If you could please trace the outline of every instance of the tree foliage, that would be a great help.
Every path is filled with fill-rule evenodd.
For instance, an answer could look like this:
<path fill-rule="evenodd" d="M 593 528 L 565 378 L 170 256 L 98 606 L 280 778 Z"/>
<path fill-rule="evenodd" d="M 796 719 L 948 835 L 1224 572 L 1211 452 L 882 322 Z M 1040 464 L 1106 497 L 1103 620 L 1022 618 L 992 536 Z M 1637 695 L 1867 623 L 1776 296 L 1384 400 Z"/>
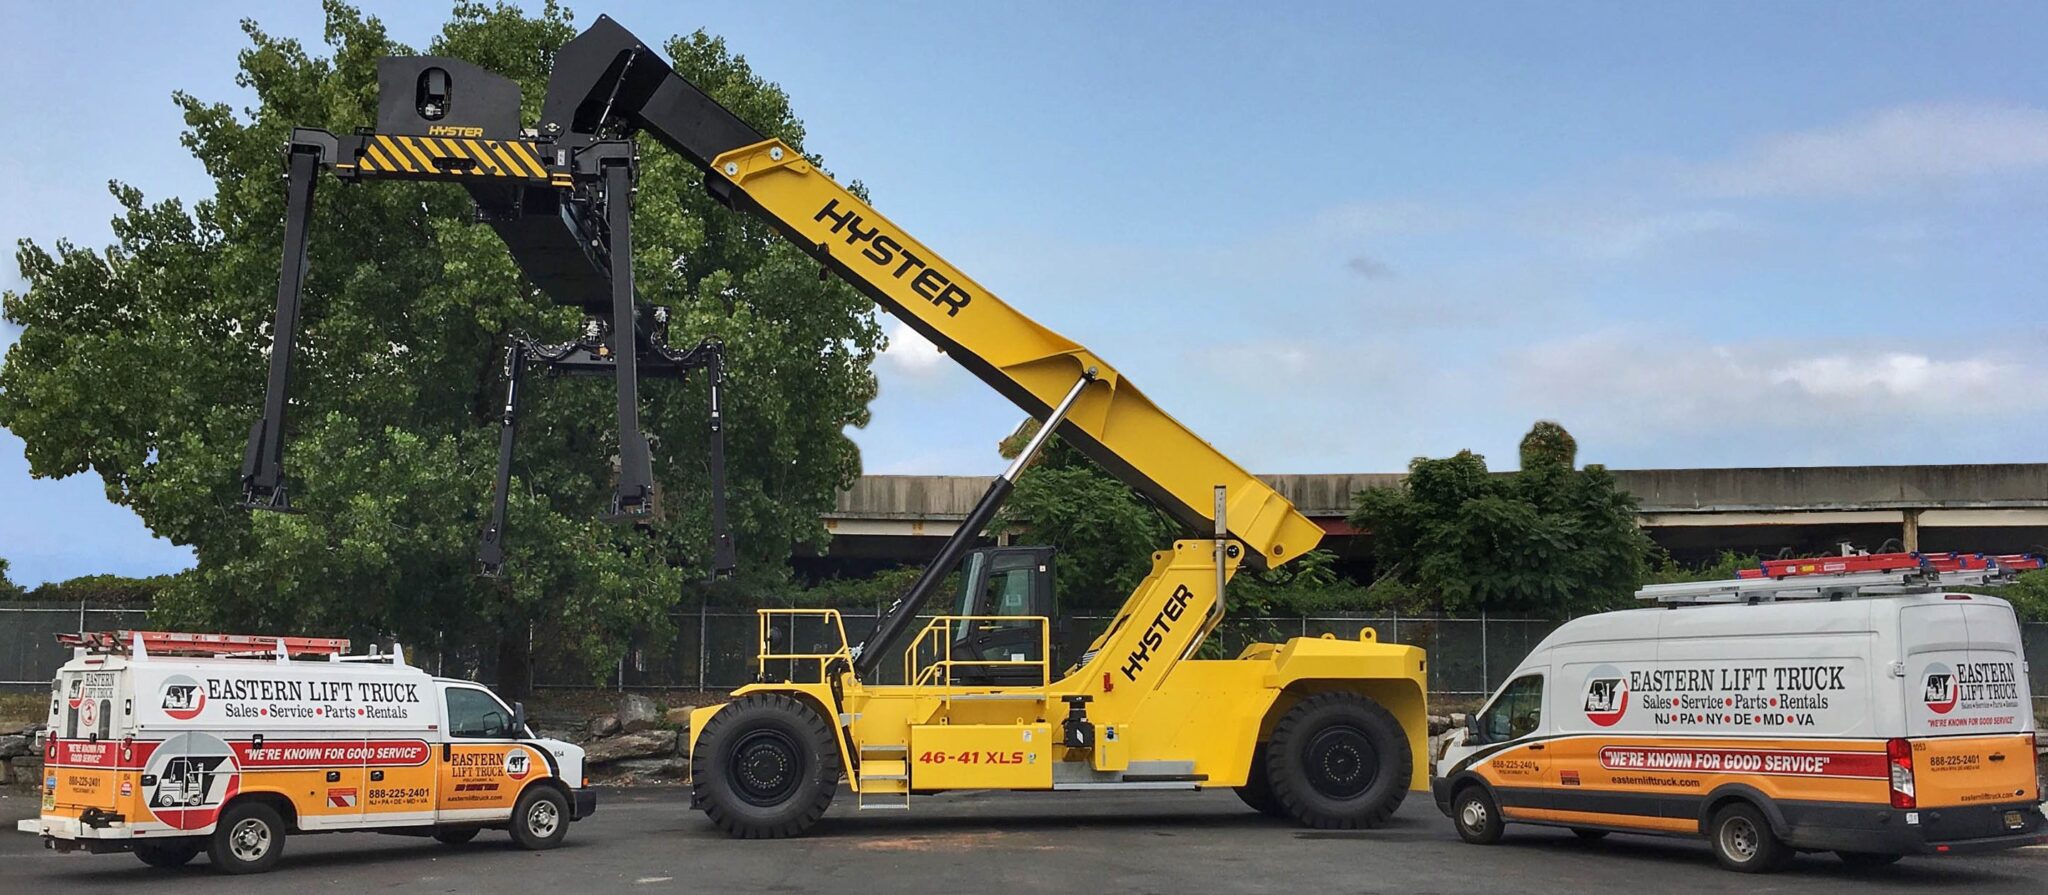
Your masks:
<path fill-rule="evenodd" d="M 24 590 L 9 577 L 9 563 L 5 558 L 0 558 L 0 600 L 16 600 L 21 599 Z"/>
<path fill-rule="evenodd" d="M 1140 494 L 1112 476 L 1079 451 L 1055 437 L 1048 441 L 992 524 L 992 529 L 1022 528 L 1031 543 L 1056 547 L 1055 586 L 1064 613 L 1109 609 L 1119 606 L 1150 570 L 1152 552 L 1167 548 L 1182 529 Z M 1013 458 L 1037 425 L 1031 423 L 1003 443 L 1004 456 Z"/>
<path fill-rule="evenodd" d="M 24 439 L 34 475 L 57 477 L 92 470 L 158 534 L 195 549 L 199 568 L 177 580 L 158 603 L 166 623 L 297 633 L 391 635 L 420 645 L 523 644 L 530 621 L 563 632 L 595 671 L 609 667 L 629 631 L 661 629 L 665 612 L 708 560 L 703 387 L 651 381 L 643 386 L 643 424 L 653 440 L 664 510 L 646 534 L 596 522 L 613 488 L 612 383 L 598 380 L 534 380 L 522 419 L 503 580 L 478 579 L 472 560 L 495 462 L 499 369 L 507 332 L 563 338 L 579 319 L 523 281 L 491 230 L 471 223 L 468 197 L 456 184 L 318 185 L 286 459 L 299 516 L 239 511 L 238 460 L 262 396 L 284 211 L 278 150 L 295 124 L 345 132 L 375 122 L 377 58 L 413 52 L 353 8 L 329 0 L 322 57 L 249 21 L 238 81 L 254 95 L 247 110 L 178 92 L 187 128 L 180 138 L 214 180 L 214 195 L 188 207 L 113 181 L 115 243 L 102 250 L 22 242 L 17 255 L 27 289 L 4 296 L 4 316 L 25 329 L 0 370 L 0 423 Z M 859 471 L 859 455 L 843 429 L 865 424 L 876 384 L 868 368 L 882 341 L 868 302 L 842 283 L 819 281 L 816 266 L 759 222 L 715 206 L 686 162 L 648 146 L 634 215 L 637 287 L 643 299 L 675 308 L 674 343 L 716 332 L 727 342 L 731 514 L 745 575 L 779 581 L 793 544 L 825 542 L 819 515 Z M 569 13 L 552 2 L 532 16 L 512 6 L 461 3 L 424 51 L 467 59 L 520 81 L 528 120 L 536 116 L 554 51 L 577 31 Z M 675 67 L 760 130 L 800 147 L 805 133 L 786 96 L 716 38 L 700 31 L 665 43 Z"/>
<path fill-rule="evenodd" d="M 1370 532 L 1382 573 L 1418 589 L 1438 612 L 1498 611 L 1558 616 L 1624 605 L 1643 579 L 1654 547 L 1637 526 L 1635 498 L 1619 490 L 1603 466 L 1573 469 L 1570 435 L 1553 423 L 1541 423 L 1524 441 L 1525 468 L 1514 474 L 1490 474 L 1482 457 L 1467 450 L 1443 459 L 1417 458 L 1400 486 L 1360 491 L 1351 523 Z"/>
<path fill-rule="evenodd" d="M 163 575 L 138 578 L 112 574 L 93 574 L 39 585 L 22 593 L 18 598 L 30 602 L 88 603 L 96 605 L 146 608 L 176 580 L 176 575 Z"/>

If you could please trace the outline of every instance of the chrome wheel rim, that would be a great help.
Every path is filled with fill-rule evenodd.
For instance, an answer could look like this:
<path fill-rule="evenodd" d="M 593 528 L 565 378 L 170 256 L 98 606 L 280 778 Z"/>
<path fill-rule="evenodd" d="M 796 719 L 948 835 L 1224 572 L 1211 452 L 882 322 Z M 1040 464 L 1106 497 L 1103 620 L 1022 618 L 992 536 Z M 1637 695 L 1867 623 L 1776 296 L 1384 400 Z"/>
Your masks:
<path fill-rule="evenodd" d="M 247 818 L 236 824 L 230 834 L 229 841 L 231 854 L 239 861 L 248 862 L 258 861 L 268 853 L 271 845 L 271 832 L 269 826 L 260 820 L 253 818 Z"/>
<path fill-rule="evenodd" d="M 558 828 L 560 821 L 559 811 L 553 801 L 539 800 L 529 811 L 527 823 L 530 831 L 535 837 L 546 838 L 552 835 Z"/>

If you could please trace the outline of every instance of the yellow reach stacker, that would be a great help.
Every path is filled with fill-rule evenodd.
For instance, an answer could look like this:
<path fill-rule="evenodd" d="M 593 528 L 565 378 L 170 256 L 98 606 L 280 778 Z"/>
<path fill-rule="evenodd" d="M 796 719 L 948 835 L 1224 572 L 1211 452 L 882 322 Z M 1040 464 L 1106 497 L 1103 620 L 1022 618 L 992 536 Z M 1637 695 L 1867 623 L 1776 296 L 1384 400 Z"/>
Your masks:
<path fill-rule="evenodd" d="M 647 444 L 637 429 L 637 373 L 691 370 L 695 356 L 665 346 L 666 313 L 635 304 L 629 211 L 642 135 L 702 168 L 710 194 L 731 209 L 757 216 L 1044 424 L 911 587 L 859 645 L 849 642 L 835 610 L 762 609 L 757 682 L 690 716 L 693 803 L 731 835 L 754 838 L 802 835 L 821 817 L 844 780 L 863 809 L 908 809 L 915 795 L 952 790 L 1236 790 L 1252 808 L 1318 828 L 1370 827 L 1386 820 L 1410 790 L 1425 787 L 1425 652 L 1376 640 L 1373 632 L 1252 645 L 1234 659 L 1195 657 L 1224 616 L 1227 583 L 1241 566 L 1274 567 L 1314 549 L 1323 531 L 1277 493 L 1157 407 L 1111 364 L 1010 307 L 786 145 L 730 113 L 617 23 L 604 17 L 559 50 L 537 124 L 519 127 L 518 85 L 460 60 L 414 57 L 383 60 L 378 128 L 346 136 L 300 128 L 287 148 L 292 194 L 270 402 L 252 437 L 245 477 L 253 505 L 283 505 L 282 394 L 305 257 L 305 213 L 316 168 L 348 181 L 378 178 L 463 182 L 528 277 L 559 302 L 582 305 L 592 320 L 576 345 L 518 347 L 510 357 L 503 456 L 509 464 L 519 366 L 532 360 L 618 379 L 622 459 L 617 515 L 630 516 L 648 507 Z M 1036 453 L 1054 433 L 1141 492 L 1195 535 L 1154 554 L 1151 571 L 1080 656 L 1056 656 L 1052 550 L 973 545 Z M 961 583 L 944 615 L 921 615 L 956 568 Z M 502 509 L 486 533 L 485 565 L 497 563 Z M 719 525 L 713 562 L 729 564 L 730 548 Z"/>

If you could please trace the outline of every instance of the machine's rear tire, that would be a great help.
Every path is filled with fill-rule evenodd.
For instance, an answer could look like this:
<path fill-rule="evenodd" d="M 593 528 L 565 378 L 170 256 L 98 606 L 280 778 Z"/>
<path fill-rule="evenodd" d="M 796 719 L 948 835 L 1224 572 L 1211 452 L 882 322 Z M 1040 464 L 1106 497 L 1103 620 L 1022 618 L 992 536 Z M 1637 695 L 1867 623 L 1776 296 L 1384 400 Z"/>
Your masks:
<path fill-rule="evenodd" d="M 134 847 L 135 856 L 149 866 L 159 868 L 176 868 L 189 864 L 203 849 L 203 843 L 196 840 L 148 842 L 137 843 Z"/>
<path fill-rule="evenodd" d="M 701 733 L 690 757 L 694 796 L 712 822 L 735 838 L 768 839 L 801 836 L 823 815 L 833 799 L 843 770 L 832 728 L 809 704 L 784 694 L 764 693 L 744 696 L 713 715 Z"/>
<path fill-rule="evenodd" d="M 1280 719 L 1267 746 L 1266 764 L 1273 795 L 1290 815 L 1306 826 L 1325 829 L 1372 828 L 1384 823 L 1404 800 L 1411 782 L 1412 758 L 1407 736 L 1394 716 L 1373 700 L 1348 692 L 1325 692 L 1305 698 Z"/>
<path fill-rule="evenodd" d="M 1266 761 L 1267 744 L 1261 743 L 1255 747 L 1246 784 L 1233 790 L 1248 807 L 1265 815 L 1278 818 L 1287 818 L 1291 816 L 1286 808 L 1273 793 Z"/>

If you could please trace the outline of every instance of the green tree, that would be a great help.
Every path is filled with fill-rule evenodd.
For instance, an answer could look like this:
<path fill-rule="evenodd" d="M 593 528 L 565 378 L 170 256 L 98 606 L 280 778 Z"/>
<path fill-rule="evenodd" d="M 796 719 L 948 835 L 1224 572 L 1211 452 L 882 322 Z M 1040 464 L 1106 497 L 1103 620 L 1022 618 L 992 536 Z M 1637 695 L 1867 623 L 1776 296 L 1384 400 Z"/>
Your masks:
<path fill-rule="evenodd" d="M 1112 476 L 1079 451 L 1055 435 L 1024 474 L 990 528 L 994 530 L 1023 529 L 1029 542 L 1056 547 L 1055 584 L 1063 613 L 1116 608 L 1151 569 L 1151 553 L 1167 548 L 1182 529 L 1142 495 Z M 1000 449 L 1005 458 L 1015 458 L 1039 424 L 1031 420 L 1003 442 Z"/>
<path fill-rule="evenodd" d="M 1416 458 L 1401 486 L 1360 491 L 1350 523 L 1372 533 L 1375 554 L 1384 574 L 1421 592 L 1438 612 L 1501 611 L 1553 615 L 1625 606 L 1645 576 L 1654 547 L 1636 524 L 1636 503 L 1600 465 L 1572 468 L 1575 447 L 1562 427 L 1541 422 L 1523 442 L 1524 469 L 1509 475 L 1490 474 L 1482 457 L 1467 450 L 1445 459 Z"/>
<path fill-rule="evenodd" d="M 498 655 L 502 682 L 517 688 L 528 624 L 539 623 L 597 673 L 613 663 L 631 632 L 661 632 L 666 612 L 707 561 L 703 388 L 651 381 L 643 388 L 643 423 L 653 440 L 664 511 L 645 534 L 596 522 L 612 488 L 612 391 L 608 380 L 534 380 L 522 425 L 504 579 L 478 579 L 472 561 L 493 470 L 504 334 L 565 337 L 579 318 L 523 281 L 490 229 L 471 224 L 468 198 L 456 184 L 319 185 L 286 463 L 299 516 L 239 511 L 238 460 L 262 395 L 284 214 L 278 150 L 295 124 L 344 132 L 375 122 L 377 58 L 414 51 L 390 38 L 381 22 L 333 0 L 326 4 L 325 57 L 249 23 L 237 81 L 254 95 L 246 111 L 178 92 L 186 145 L 215 181 L 215 194 L 188 207 L 113 181 L 115 243 L 103 250 L 22 242 L 17 255 L 27 289 L 4 296 L 4 317 L 25 328 L 0 370 L 0 423 L 24 439 L 33 474 L 56 477 L 92 470 L 158 534 L 194 548 L 199 562 L 157 601 L 164 623 L 263 631 L 395 636 L 412 644 Z M 869 368 L 882 341 L 870 304 L 756 221 L 715 206 L 685 162 L 651 145 L 644 155 L 635 219 L 637 289 L 646 300 L 675 307 L 674 342 L 716 332 L 727 341 L 731 515 L 745 576 L 779 581 L 793 544 L 825 542 L 819 515 L 859 471 L 859 455 L 843 429 L 865 424 L 876 385 Z M 552 2 L 531 16 L 512 6 L 461 3 L 425 51 L 466 59 L 519 80 L 529 121 L 537 114 L 553 51 L 577 31 L 568 12 Z M 701 30 L 665 43 L 674 67 L 760 129 L 800 147 L 804 133 L 785 93 Z"/>
<path fill-rule="evenodd" d="M 8 574 L 9 570 L 9 563 L 5 558 L 0 558 L 0 600 L 18 600 L 22 598 L 24 593 L 23 589 L 11 580 Z"/>
<path fill-rule="evenodd" d="M 2048 623 L 2048 568 L 2021 573 L 2010 584 L 1992 588 L 1964 588 L 1969 591 L 2000 597 L 2010 602 L 2022 622 L 2033 623 Z"/>
<path fill-rule="evenodd" d="M 176 575 L 163 575 L 140 578 L 108 574 L 97 574 L 76 577 L 59 582 L 47 582 L 28 591 L 24 599 L 41 602 L 86 603 L 117 606 L 147 607 L 175 581 Z"/>

